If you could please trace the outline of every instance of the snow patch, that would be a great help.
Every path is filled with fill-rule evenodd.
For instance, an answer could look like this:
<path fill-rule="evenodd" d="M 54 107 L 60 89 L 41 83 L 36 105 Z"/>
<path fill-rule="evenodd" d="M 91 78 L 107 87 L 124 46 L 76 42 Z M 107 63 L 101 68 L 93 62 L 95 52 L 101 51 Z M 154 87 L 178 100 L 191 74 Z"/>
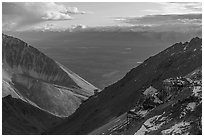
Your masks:
<path fill-rule="evenodd" d="M 154 96 L 154 103 L 160 103 L 158 104 L 164 103 L 156 96 Z"/>
<path fill-rule="evenodd" d="M 150 87 L 146 89 L 143 93 L 144 95 L 149 96 L 150 95 L 151 96 L 156 94 L 157 93 L 157 89 L 153 88 L 155 87 L 150 86 Z"/>
<path fill-rule="evenodd" d="M 163 114 L 154 116 L 155 117 L 152 117 L 145 121 L 141 127 L 135 134 L 136 135 L 145 135 L 143 134 L 148 133 L 152 131 L 157 130 L 164 124 L 167 122 L 167 117 L 162 117 L 162 116 L 165 112 Z"/>
<path fill-rule="evenodd" d="M 203 96 L 202 95 L 202 87 L 200 86 L 194 86 L 193 91 L 192 91 L 194 96 L 199 97 Z"/>
<path fill-rule="evenodd" d="M 184 111 L 182 111 L 179 117 L 179 118 L 183 118 L 186 114 L 187 113 L 185 109 Z"/>
<path fill-rule="evenodd" d="M 196 107 L 196 103 L 194 102 L 190 102 L 192 103 L 189 103 L 186 107 L 181 113 L 179 117 L 179 118 L 183 118 L 187 113 L 187 111 L 194 111 L 195 107 Z"/>
<path fill-rule="evenodd" d="M 146 135 L 144 134 L 150 130 L 146 130 L 148 129 L 143 125 L 142 126 L 134 135 Z"/>
<path fill-rule="evenodd" d="M 189 79 L 191 78 L 186 78 L 186 79 L 189 83 L 193 83 L 193 80 Z"/>
<path fill-rule="evenodd" d="M 191 123 L 185 122 L 182 121 L 182 122 L 176 124 L 169 129 L 163 130 L 161 133 L 164 135 L 171 135 L 172 134 L 173 135 L 186 134 L 186 130 L 189 128 L 190 124 Z"/>
<path fill-rule="evenodd" d="M 136 113 L 137 114 L 141 116 L 144 117 L 148 114 L 148 110 L 141 110 Z"/>
<path fill-rule="evenodd" d="M 192 102 L 188 104 L 186 108 L 187 110 L 194 111 L 195 107 L 196 107 L 196 103 L 194 102 Z"/>

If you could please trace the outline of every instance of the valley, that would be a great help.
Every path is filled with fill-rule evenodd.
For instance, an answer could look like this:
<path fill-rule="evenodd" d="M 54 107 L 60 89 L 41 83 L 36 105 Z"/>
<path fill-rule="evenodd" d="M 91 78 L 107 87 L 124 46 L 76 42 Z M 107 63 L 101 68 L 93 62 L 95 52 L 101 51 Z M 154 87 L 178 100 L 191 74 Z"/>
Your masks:
<path fill-rule="evenodd" d="M 197 37 L 193 38 L 190 42 L 181 43 L 177 43 L 155 55 L 150 57 L 138 66 L 134 68 L 129 72 L 119 81 L 101 91 L 97 88 L 64 66 L 48 57 L 20 40 L 3 34 L 4 44 L 3 51 L 3 88 L 4 98 L 17 98 L 41 111 L 60 119 L 58 123 L 44 130 L 44 127 L 39 128 L 39 131 L 35 131 L 31 134 L 155 134 L 168 134 L 171 127 L 167 126 L 161 130 L 155 131 L 164 126 L 164 123 L 157 127 L 157 125 L 151 125 L 154 130 L 148 129 L 147 122 L 151 117 L 150 124 L 152 120 L 158 123 L 156 120 L 165 114 L 164 120 L 169 114 L 169 109 L 176 109 L 174 106 L 184 105 L 181 102 L 192 104 L 198 106 L 198 110 L 194 108 L 191 113 L 183 117 L 184 121 L 192 113 L 194 116 L 194 110 L 201 111 L 199 106 L 202 103 L 200 93 L 202 72 L 201 67 L 201 39 Z M 188 126 L 186 134 L 200 134 L 201 130 L 195 131 L 191 131 L 192 127 L 191 122 L 200 127 L 199 119 L 202 117 L 199 116 L 186 123 Z M 168 83 L 177 83 L 181 85 L 173 89 L 164 86 Z M 134 118 L 127 119 L 130 112 L 142 118 L 136 119 L 136 126 Z M 2 133 L 9 134 L 8 127 L 12 123 L 7 123 Z M 186 81 L 192 85 L 189 89 L 182 86 Z M 31 55 L 34 56 L 34 59 L 29 60 L 30 64 L 26 63 Z M 184 110 L 176 114 L 172 114 L 177 117 L 183 113 Z M 39 58 L 35 58 L 35 54 L 43 56 Z M 44 69 L 51 64 L 52 69 Z M 19 129 L 14 129 L 25 134 L 28 132 L 23 132 Z M 46 59 L 46 63 L 40 63 Z M 33 65 L 37 68 L 32 67 L 33 63 L 38 65 Z M 10 117 L 15 119 L 14 114 Z M 39 118 L 45 117 L 40 114 Z M 24 50 L 16 52 L 21 48 Z M 200 88 L 194 87 L 197 84 Z M 180 97 L 185 92 L 185 96 Z M 183 133 L 179 128 L 179 133 Z M 20 111 L 16 113 L 25 113 Z M 24 58 L 21 56 L 29 56 Z M 182 120 L 180 125 L 182 128 Z M 11 128 L 17 128 L 15 126 Z"/>
<path fill-rule="evenodd" d="M 137 135 L 202 135 L 202 51 L 202 2 L 168 2 L 129 2 L 125 1 L 117 2 L 83 2 L 65 1 L 59 2 L 55 1 L 25 2 L 10 2 L 4 1 L 0 7 L 2 11 L 2 72 L 2 135 Z"/>
<path fill-rule="evenodd" d="M 66 31 L 60 32 L 51 32 L 47 31 L 43 32 L 32 32 L 34 31 L 26 32 L 19 32 L 13 33 L 12 31 L 11 35 L 19 38 L 23 38 L 24 41 L 35 47 L 47 55 L 63 65 L 76 73 L 100 89 L 103 89 L 108 86 L 116 82 L 126 75 L 125 74 L 133 68 L 139 65 L 147 58 L 154 55 L 168 47 L 173 44 L 179 42 L 185 42 L 196 36 L 201 36 L 200 32 L 189 32 L 185 33 L 179 32 L 154 32 L 149 31 L 145 32 L 141 31 L 137 32 L 131 32 L 109 31 L 105 32 L 98 30 L 100 31 L 70 32 Z M 10 34 L 8 31 L 7 34 Z"/>

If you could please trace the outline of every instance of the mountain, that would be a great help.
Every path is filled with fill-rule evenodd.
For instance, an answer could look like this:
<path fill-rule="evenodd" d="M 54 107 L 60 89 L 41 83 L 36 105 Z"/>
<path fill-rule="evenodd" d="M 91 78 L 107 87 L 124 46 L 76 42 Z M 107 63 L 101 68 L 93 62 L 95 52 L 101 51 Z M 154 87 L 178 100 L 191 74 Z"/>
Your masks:
<path fill-rule="evenodd" d="M 33 134 L 40 134 L 43 132 L 44 132 L 53 126 L 61 122 L 64 119 L 55 116 L 51 114 L 41 110 L 30 104 L 25 102 L 20 99 L 14 98 L 10 95 L 8 95 L 2 99 L 2 134 L 4 135 L 8 134 L 9 135 L 14 134 L 12 135 Z"/>
<path fill-rule="evenodd" d="M 12 32 L 6 33 L 16 37 L 22 39 L 47 55 L 56 61 L 61 63 L 68 68 L 72 70 L 79 75 L 85 78 L 95 86 L 102 89 L 112 84 L 120 79 L 131 69 L 138 66 L 137 62 L 142 62 L 148 57 L 157 53 L 178 42 L 183 42 L 188 41 L 192 38 L 196 36 L 201 36 L 202 33 L 196 33 L 192 32 L 188 33 L 170 31 L 164 32 L 140 31 L 136 32 L 126 31 L 128 32 L 114 31 L 90 31 L 83 32 L 70 32 L 66 31 L 60 32 L 27 32 L 29 31 L 21 32 Z M 111 30 L 108 27 L 107 30 Z"/>
<path fill-rule="evenodd" d="M 138 103 L 136 103 L 134 107 L 125 115 L 129 117 L 128 120 L 128 125 L 126 121 L 122 121 L 116 124 L 112 127 L 107 130 L 103 130 L 103 134 L 124 134 L 147 135 L 191 135 L 195 135 L 202 134 L 202 81 L 202 73 L 201 66 L 192 72 L 183 77 L 170 78 L 166 79 L 162 82 L 162 90 L 157 90 L 151 86 L 144 91 L 143 95 Z M 90 134 L 93 134 L 97 131 L 95 131 Z"/>
<path fill-rule="evenodd" d="M 31 46 L 19 39 L 9 36 L 2 34 L 2 69 L 2 74 L 3 80 L 2 84 L 3 90 L 3 97 L 11 94 L 13 97 L 22 99 L 24 101 L 35 106 L 42 110 L 46 111 L 56 116 L 65 117 L 70 115 L 78 108 L 81 103 L 89 97 L 93 95 L 95 91 L 99 90 L 91 84 L 86 81 L 76 74 L 59 63 L 50 58 L 35 48 Z"/>
<path fill-rule="evenodd" d="M 171 103 L 171 97 L 176 97 L 177 99 L 182 96 L 176 96 L 181 95 L 186 91 L 183 89 L 179 89 L 180 94 L 171 94 L 167 96 L 168 91 L 163 94 L 163 81 L 167 80 L 167 79 L 180 77 L 183 78 L 202 66 L 202 40 L 197 37 L 188 42 L 182 43 L 177 43 L 173 45 L 165 50 L 155 55 L 150 57 L 137 67 L 133 69 L 125 75 L 122 79 L 110 86 L 105 89 L 99 93 L 91 97 L 82 104 L 80 106 L 75 112 L 75 113 L 65 120 L 59 125 L 53 128 L 48 132 L 44 134 L 88 134 L 98 129 L 109 122 L 110 122 L 128 112 L 133 108 L 139 103 L 144 102 L 144 109 L 149 109 L 151 110 L 158 107 L 163 103 L 164 104 L 161 110 L 161 114 L 153 111 L 151 115 L 159 118 L 163 118 L 162 112 L 172 108 L 167 105 L 170 100 Z M 172 109 L 172 111 L 176 111 L 178 107 L 185 103 L 189 103 L 194 102 L 193 107 L 198 104 L 198 111 L 195 111 L 201 113 L 199 102 L 198 100 L 190 98 L 191 94 L 191 92 L 182 99 L 183 103 L 177 103 Z M 146 95 L 159 92 L 160 97 L 155 97 L 157 103 L 152 104 L 151 100 L 147 100 L 146 103 L 143 92 L 146 91 Z M 177 123 L 181 127 L 184 125 L 189 126 L 190 117 L 188 123 L 181 121 L 174 121 L 175 127 Z M 195 118 L 191 120 L 201 119 L 199 115 Z M 168 131 L 164 133 L 172 133 Z M 193 106 L 190 104 L 190 108 Z M 174 100 L 176 104 L 177 101 Z M 173 123 L 171 123 L 173 128 Z"/>

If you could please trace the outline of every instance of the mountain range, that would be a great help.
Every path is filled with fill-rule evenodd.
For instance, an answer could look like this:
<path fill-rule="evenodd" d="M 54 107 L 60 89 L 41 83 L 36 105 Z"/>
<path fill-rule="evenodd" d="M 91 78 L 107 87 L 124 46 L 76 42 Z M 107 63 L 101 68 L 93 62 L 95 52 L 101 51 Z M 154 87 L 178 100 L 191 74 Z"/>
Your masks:
<path fill-rule="evenodd" d="M 161 51 L 162 51 L 175 43 L 188 41 L 197 36 L 200 37 L 202 36 L 201 30 L 197 31 L 195 28 L 193 32 L 186 32 L 178 31 L 180 32 L 168 31 L 164 32 L 144 31 L 133 32 L 129 31 L 124 32 L 115 30 L 111 31 L 111 28 L 107 28 L 107 31 L 91 31 L 93 30 L 82 32 L 70 32 L 66 31 L 58 32 L 52 32 L 48 31 L 44 32 L 35 32 L 31 31 L 19 32 L 5 32 L 5 33 L 18 38 L 22 39 L 48 56 L 54 60 L 61 63 L 68 68 L 72 70 L 77 74 L 84 78 L 98 88 L 102 89 L 114 83 L 123 77 L 129 71 L 137 66 L 147 58 L 152 55 L 154 55 Z"/>
<path fill-rule="evenodd" d="M 142 120 L 136 120 L 138 128 L 134 124 L 130 124 L 132 128 L 121 132 L 115 129 L 110 133 L 119 134 L 142 134 L 143 132 L 153 134 L 166 133 L 173 134 L 173 132 L 168 132 L 168 128 L 172 127 L 177 124 L 184 123 L 188 126 L 196 125 L 200 129 L 200 123 L 196 122 L 201 120 L 201 111 L 202 100 L 200 96 L 193 97 L 194 90 L 190 90 L 179 102 L 179 98 L 187 89 L 183 87 L 175 91 L 164 88 L 164 81 L 179 77 L 179 81 L 182 77 L 195 81 L 201 81 L 200 77 L 202 70 L 202 39 L 197 37 L 193 38 L 190 42 L 181 43 L 177 43 L 155 55 L 151 56 L 138 66 L 127 73 L 122 79 L 107 87 L 101 91 L 97 88 L 61 64 L 50 58 L 35 48 L 16 38 L 9 36 L 3 34 L 2 38 L 3 42 L 2 46 L 3 50 L 2 61 L 2 74 L 3 78 L 2 82 L 3 92 L 3 134 L 94 134 L 109 134 L 106 128 L 108 123 L 113 129 L 114 125 L 113 121 L 119 117 L 126 115 L 130 110 L 134 109 L 134 113 L 148 111 L 147 115 L 143 116 Z M 174 121 L 171 126 L 162 127 L 164 132 L 153 132 L 147 128 L 147 121 L 152 117 L 160 118 L 166 114 L 170 115 L 170 109 L 168 104 L 171 104 L 171 109 L 174 110 L 183 104 L 195 102 L 191 115 L 190 114 L 181 119 L 187 121 Z M 200 134 L 200 130 L 196 132 L 191 132 L 192 128 L 187 128 L 189 134 Z M 178 117 L 184 111 L 179 111 Z M 142 107 L 138 111 L 136 106 Z M 140 130 L 141 127 L 147 130 Z M 200 112 L 196 116 L 195 112 Z M 156 98 L 157 103 L 153 102 Z M 197 74 L 195 79 L 193 75 Z M 173 115 L 175 111 L 171 111 Z M 196 86 L 191 86 L 192 89 Z M 152 126 L 157 127 L 156 124 Z"/>

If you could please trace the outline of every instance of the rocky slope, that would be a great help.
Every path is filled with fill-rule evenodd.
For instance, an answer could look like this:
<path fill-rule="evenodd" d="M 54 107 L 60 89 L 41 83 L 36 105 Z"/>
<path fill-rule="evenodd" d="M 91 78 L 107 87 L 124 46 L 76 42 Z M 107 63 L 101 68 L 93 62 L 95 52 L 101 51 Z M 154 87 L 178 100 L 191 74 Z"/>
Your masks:
<path fill-rule="evenodd" d="M 196 37 L 189 42 L 183 43 L 177 43 L 156 55 L 149 58 L 143 62 L 143 63 L 126 74 L 124 78 L 112 85 L 106 88 L 101 92 L 93 96 L 84 102 L 75 113 L 68 118 L 61 124 L 48 132 L 44 134 L 87 134 L 117 117 L 127 112 L 131 109 L 139 102 L 144 95 L 143 92 L 151 86 L 155 89 L 152 93 L 154 93 L 163 89 L 162 85 L 163 81 L 170 78 L 183 77 L 192 72 L 197 68 L 201 67 L 202 63 L 202 47 L 201 49 L 202 41 L 200 38 Z M 156 100 L 156 104 L 151 104 L 151 102 L 146 102 L 145 108 L 148 109 L 148 108 L 152 109 L 156 106 L 153 106 L 157 104 L 163 103 L 164 99 L 168 99 L 168 94 L 164 94 L 157 98 L 152 99 Z M 172 110 L 176 110 L 179 106 L 183 105 L 182 109 L 189 103 L 196 101 L 197 100 L 192 100 L 188 101 L 188 96 L 186 96 L 186 102 L 174 106 Z M 172 124 L 172 126 L 188 125 L 190 124 L 183 121 L 178 121 L 177 125 Z M 162 114 L 158 113 L 152 116 L 164 117 L 162 112 Z M 195 103 L 198 105 L 198 112 L 200 112 L 199 101 Z M 199 120 L 200 116 L 196 116 Z M 171 105 L 170 108 L 165 107 L 170 110 Z M 156 132 L 151 134 L 157 134 Z M 165 133 L 169 133 L 168 131 Z M 149 93 L 149 91 L 146 92 Z"/>
<path fill-rule="evenodd" d="M 128 113 L 129 119 L 128 124 L 124 124 L 119 128 L 112 128 L 112 130 L 108 131 L 107 134 L 127 134 L 146 135 L 151 134 L 172 135 L 179 135 L 190 134 L 188 135 L 202 134 L 202 85 L 201 81 L 202 71 L 200 67 L 184 77 L 171 78 L 167 79 L 162 82 L 163 89 L 159 91 L 153 92 L 151 91 L 156 91 L 148 88 L 150 95 L 144 94 L 147 90 L 144 91 L 142 96 L 140 100 Z"/>
<path fill-rule="evenodd" d="M 2 134 L 5 135 L 9 135 L 14 134 L 12 135 L 33 134 L 41 134 L 41 133 L 46 131 L 50 128 L 62 121 L 63 119 L 50 114 L 37 108 L 30 104 L 25 102 L 20 99 L 14 98 L 10 95 L 8 95 L 2 99 Z"/>
<path fill-rule="evenodd" d="M 18 98 L 54 115 L 62 117 L 68 116 L 74 112 L 78 108 L 82 101 L 86 100 L 90 96 L 94 94 L 94 91 L 98 89 L 80 77 L 76 74 L 66 68 L 59 63 L 53 60 L 35 48 L 20 40 L 16 38 L 2 34 L 2 38 L 3 42 L 2 43 L 2 64 L 3 64 L 2 68 L 3 84 L 2 82 L 3 92 L 3 97 L 10 94 L 14 97 Z"/>

